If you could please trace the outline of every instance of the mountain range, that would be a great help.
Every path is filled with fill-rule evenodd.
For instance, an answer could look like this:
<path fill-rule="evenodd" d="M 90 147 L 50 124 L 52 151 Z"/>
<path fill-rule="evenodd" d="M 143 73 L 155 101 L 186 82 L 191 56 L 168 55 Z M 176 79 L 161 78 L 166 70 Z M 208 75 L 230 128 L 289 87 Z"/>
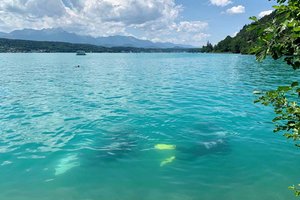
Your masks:
<path fill-rule="evenodd" d="M 66 42 L 68 43 L 83 44 L 89 44 L 106 47 L 124 47 L 145 48 L 191 48 L 194 46 L 187 45 L 183 45 L 170 43 L 154 42 L 147 40 L 143 40 L 130 36 L 120 36 L 120 35 L 104 37 L 95 37 L 79 35 L 75 33 L 68 32 L 61 28 L 54 28 L 50 29 L 40 29 L 42 30 L 28 29 L 16 30 L 8 33 L 0 32 L 0 38 L 25 40 L 38 41 Z"/>

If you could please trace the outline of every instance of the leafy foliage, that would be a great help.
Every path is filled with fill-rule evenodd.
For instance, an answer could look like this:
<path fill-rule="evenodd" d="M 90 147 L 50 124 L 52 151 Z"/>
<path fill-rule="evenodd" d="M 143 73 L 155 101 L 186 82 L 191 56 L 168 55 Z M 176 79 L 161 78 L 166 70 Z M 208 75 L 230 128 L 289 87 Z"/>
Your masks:
<path fill-rule="evenodd" d="M 275 7 L 276 11 L 272 23 L 268 23 L 268 28 L 264 29 L 259 37 L 257 45 L 254 50 L 256 54 L 257 59 L 261 61 L 268 55 L 272 56 L 273 59 L 278 59 L 283 57 L 286 63 L 296 69 L 300 69 L 300 9 L 298 0 L 289 0 L 286 5 L 285 0 L 278 0 L 279 5 Z M 282 131 L 293 131 L 293 134 L 287 133 L 284 135 L 290 139 L 299 140 L 298 131 L 300 128 L 300 111 L 296 101 L 299 101 L 300 89 L 298 86 L 298 82 L 294 82 L 289 86 L 281 86 L 276 90 L 266 92 L 264 96 L 260 97 L 256 102 L 260 102 L 264 105 L 273 105 L 275 112 L 278 116 L 273 121 L 282 123 L 286 125 L 277 125 L 275 132 Z M 252 28 L 256 29 L 257 24 L 252 24 Z"/>
<path fill-rule="evenodd" d="M 296 143 L 296 146 L 300 147 L 300 143 L 297 143 L 300 139 L 300 107 L 297 103 L 297 99 L 300 94 L 300 87 L 298 82 L 294 82 L 289 86 L 280 86 L 275 90 L 268 91 L 262 96 L 254 102 L 256 103 L 260 102 L 262 104 L 266 106 L 272 105 L 277 116 L 273 120 L 274 123 L 276 123 L 276 127 L 273 132 L 279 132 L 283 131 L 285 137 L 289 139 L 293 139 Z M 294 95 L 297 94 L 297 96 Z"/>
<path fill-rule="evenodd" d="M 262 60 L 266 58 L 267 55 L 271 55 L 273 59 L 277 60 L 278 59 L 284 56 L 284 60 L 295 69 L 300 69 L 300 8 L 300 4 L 298 0 L 278 0 L 279 5 L 274 7 L 276 10 L 275 16 L 273 20 L 267 23 L 267 28 L 262 31 L 258 41 L 258 44 L 255 50 L 258 60 Z M 252 26 L 256 29 L 256 25 Z M 284 3 L 287 2 L 287 4 Z"/>
<path fill-rule="evenodd" d="M 299 0 L 277 0 L 279 6 L 273 6 L 276 10 L 272 22 L 268 22 L 267 28 L 260 30 L 260 35 L 257 46 L 255 47 L 254 51 L 258 60 L 263 60 L 269 55 L 275 60 L 283 58 L 285 62 L 296 70 L 300 68 L 300 11 Z M 268 91 L 262 96 L 258 98 L 255 102 L 260 103 L 266 106 L 270 105 L 273 106 L 276 116 L 273 120 L 276 125 L 274 132 L 282 132 L 286 138 L 294 140 L 296 146 L 300 147 L 300 105 L 299 107 L 300 88 L 298 82 L 294 82 L 289 86 L 279 86 L 276 90 Z M 297 186 L 290 186 L 289 189 L 293 190 L 296 196 L 300 196 L 300 185 Z M 252 24 L 252 28 L 257 29 L 256 24 Z M 257 22 L 257 18 L 251 18 Z"/>

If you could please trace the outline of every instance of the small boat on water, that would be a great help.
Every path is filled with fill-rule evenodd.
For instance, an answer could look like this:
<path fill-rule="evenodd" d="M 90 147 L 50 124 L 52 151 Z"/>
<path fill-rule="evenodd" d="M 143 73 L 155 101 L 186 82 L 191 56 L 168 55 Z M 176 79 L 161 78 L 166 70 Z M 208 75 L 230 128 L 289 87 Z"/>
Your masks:
<path fill-rule="evenodd" d="M 76 55 L 86 55 L 85 51 L 80 50 L 76 52 Z"/>

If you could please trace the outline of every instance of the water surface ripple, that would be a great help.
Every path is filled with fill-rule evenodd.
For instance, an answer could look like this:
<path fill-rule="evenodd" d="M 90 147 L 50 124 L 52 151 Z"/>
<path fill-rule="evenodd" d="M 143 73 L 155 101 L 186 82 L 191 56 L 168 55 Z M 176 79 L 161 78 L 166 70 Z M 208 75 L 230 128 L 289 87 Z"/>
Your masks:
<path fill-rule="evenodd" d="M 264 90 L 272 88 L 279 84 L 289 84 L 300 76 L 282 63 L 269 60 L 258 64 L 253 56 L 213 54 L 91 54 L 81 57 L 70 54 L 0 54 L 0 199 L 19 200 L 50 200 L 54 199 L 75 200 L 152 200 L 156 199 L 185 200 L 213 200 L 217 199 L 230 200 L 284 200 L 293 198 L 293 194 L 287 190 L 288 186 L 299 182 L 300 178 L 297 167 L 300 163 L 297 158 L 300 154 L 296 148 L 282 137 L 272 133 L 272 109 L 253 104 L 253 91 L 260 89 Z M 163 151 L 153 148 L 158 144 L 176 145 L 176 149 Z"/>

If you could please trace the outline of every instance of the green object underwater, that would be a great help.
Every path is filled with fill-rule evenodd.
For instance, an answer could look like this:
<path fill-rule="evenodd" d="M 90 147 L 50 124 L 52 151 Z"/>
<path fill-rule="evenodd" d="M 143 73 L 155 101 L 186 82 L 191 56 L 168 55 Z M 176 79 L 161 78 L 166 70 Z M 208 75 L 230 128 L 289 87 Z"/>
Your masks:
<path fill-rule="evenodd" d="M 176 158 L 175 156 L 172 156 L 162 161 L 160 165 L 161 167 L 165 166 L 165 165 L 173 162 Z"/>
<path fill-rule="evenodd" d="M 154 148 L 158 150 L 175 150 L 176 149 L 176 145 L 161 144 L 157 144 L 157 146 L 156 144 Z"/>

